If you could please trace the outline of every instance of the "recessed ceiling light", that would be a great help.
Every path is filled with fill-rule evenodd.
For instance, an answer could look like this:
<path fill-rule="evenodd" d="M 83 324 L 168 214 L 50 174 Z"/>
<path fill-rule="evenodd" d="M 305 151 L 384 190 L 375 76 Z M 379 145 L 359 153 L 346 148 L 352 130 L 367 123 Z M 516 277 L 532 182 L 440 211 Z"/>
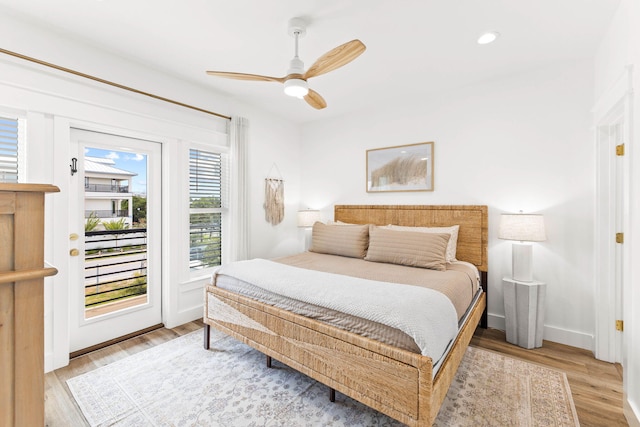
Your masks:
<path fill-rule="evenodd" d="M 481 35 L 477 40 L 478 45 L 479 44 L 488 44 L 494 42 L 500 35 L 499 33 L 495 31 L 490 31 L 492 32 L 486 32 Z"/>

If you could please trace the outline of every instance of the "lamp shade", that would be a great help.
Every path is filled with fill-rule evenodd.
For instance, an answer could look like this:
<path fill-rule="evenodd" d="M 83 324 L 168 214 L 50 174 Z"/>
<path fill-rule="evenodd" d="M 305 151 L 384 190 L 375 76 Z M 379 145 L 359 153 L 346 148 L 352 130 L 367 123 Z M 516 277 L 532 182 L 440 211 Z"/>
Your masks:
<path fill-rule="evenodd" d="M 297 220 L 298 224 L 298 227 L 312 227 L 315 222 L 320 221 L 320 212 L 317 210 L 302 210 L 298 212 Z"/>
<path fill-rule="evenodd" d="M 501 214 L 501 218 L 499 228 L 498 238 L 507 240 L 511 240 L 535 242 L 546 240 L 546 235 L 543 217 L 541 214 Z"/>

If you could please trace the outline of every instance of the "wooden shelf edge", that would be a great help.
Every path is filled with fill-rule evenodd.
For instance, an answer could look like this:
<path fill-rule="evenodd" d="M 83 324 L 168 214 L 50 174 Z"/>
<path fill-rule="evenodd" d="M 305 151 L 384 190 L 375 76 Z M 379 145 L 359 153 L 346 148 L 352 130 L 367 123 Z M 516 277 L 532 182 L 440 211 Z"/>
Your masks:
<path fill-rule="evenodd" d="M 58 192 L 61 190 L 57 186 L 48 184 L 39 184 L 17 183 L 0 183 L 0 191 L 15 192 L 41 192 L 45 193 Z"/>

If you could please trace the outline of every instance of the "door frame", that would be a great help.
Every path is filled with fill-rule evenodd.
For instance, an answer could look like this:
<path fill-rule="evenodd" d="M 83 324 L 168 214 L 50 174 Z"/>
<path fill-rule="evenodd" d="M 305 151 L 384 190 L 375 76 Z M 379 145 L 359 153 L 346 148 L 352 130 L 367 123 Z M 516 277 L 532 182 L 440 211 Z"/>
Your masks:
<path fill-rule="evenodd" d="M 87 147 L 122 153 L 144 153 L 147 157 L 147 176 L 143 178 L 150 181 L 147 186 L 149 193 L 147 216 L 150 227 L 147 231 L 148 282 L 154 286 L 147 286 L 147 299 L 145 303 L 91 318 L 85 317 L 84 280 L 84 260 L 85 246 L 84 239 L 81 238 L 69 243 L 71 247 L 78 250 L 81 255 L 69 257 L 70 271 L 76 273 L 69 276 L 70 294 L 69 312 L 71 319 L 69 326 L 70 338 L 70 351 L 74 352 L 95 346 L 162 323 L 162 166 L 162 144 L 149 139 L 133 138 L 121 135 L 116 132 L 98 132 L 74 126 L 70 132 L 70 149 L 72 156 L 80 159 L 84 157 L 83 150 Z M 77 172 L 70 177 L 69 219 L 71 231 L 81 237 L 84 233 L 83 226 L 85 217 L 84 196 L 84 162 L 81 160 L 77 162 Z"/>
<path fill-rule="evenodd" d="M 71 270 L 69 253 L 70 247 L 69 235 L 72 231 L 68 219 L 70 191 L 70 160 L 72 156 L 70 151 L 71 129 L 75 128 L 156 142 L 161 145 L 162 161 L 161 168 L 165 167 L 167 159 L 165 159 L 166 143 L 165 138 L 150 133 L 123 128 L 112 124 L 101 124 L 55 115 L 53 119 L 53 139 L 54 143 L 53 162 L 54 181 L 61 190 L 57 197 L 52 198 L 52 221 L 55 225 L 52 229 L 51 249 L 52 253 L 51 264 L 59 269 L 55 279 L 54 288 L 44 289 L 55 308 L 52 314 L 52 328 L 50 329 L 52 346 L 52 352 L 45 355 L 47 371 L 69 365 L 70 343 L 70 318 L 69 314 L 71 291 L 69 284 Z M 162 229 L 162 241 L 165 241 L 167 200 L 168 190 L 167 177 L 162 173 L 161 204 L 162 223 L 158 226 Z M 167 268 L 161 268 L 161 292 L 164 296 L 168 291 Z M 164 243 L 161 252 L 161 259 L 165 259 L 167 250 Z M 162 308 L 162 322 L 164 323 L 167 312 Z"/>
<path fill-rule="evenodd" d="M 625 316 L 624 295 L 628 295 L 630 288 L 630 253 L 628 245 L 615 243 L 615 232 L 626 232 L 628 241 L 630 226 L 630 172 L 629 155 L 617 156 L 615 152 L 615 144 L 608 138 L 602 137 L 601 130 L 617 124 L 622 125 L 622 141 L 628 150 L 630 138 L 630 125 L 632 118 L 631 103 L 632 89 L 631 70 L 628 66 L 614 84 L 602 97 L 593 109 L 595 128 L 596 175 L 595 258 L 596 285 L 594 302 L 595 310 L 595 357 L 601 360 L 625 364 L 626 354 L 624 334 L 615 329 L 615 320 L 624 320 Z"/>

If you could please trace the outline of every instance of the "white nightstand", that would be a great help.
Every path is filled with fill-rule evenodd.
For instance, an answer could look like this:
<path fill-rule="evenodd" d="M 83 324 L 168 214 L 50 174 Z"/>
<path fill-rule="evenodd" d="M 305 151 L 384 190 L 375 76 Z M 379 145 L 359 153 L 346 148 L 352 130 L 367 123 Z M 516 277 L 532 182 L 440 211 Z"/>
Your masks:
<path fill-rule="evenodd" d="M 538 281 L 526 282 L 519 281 L 509 278 L 503 278 L 506 337 L 508 342 L 529 349 L 542 346 L 544 322 L 546 284 Z"/>

